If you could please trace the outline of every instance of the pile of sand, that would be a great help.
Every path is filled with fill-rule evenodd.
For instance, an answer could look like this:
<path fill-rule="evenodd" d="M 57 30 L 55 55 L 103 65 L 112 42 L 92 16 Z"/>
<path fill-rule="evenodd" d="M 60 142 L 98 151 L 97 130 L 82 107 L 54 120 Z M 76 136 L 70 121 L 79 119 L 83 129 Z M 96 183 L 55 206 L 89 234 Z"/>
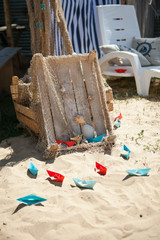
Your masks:
<path fill-rule="evenodd" d="M 114 111 L 111 115 L 112 123 L 114 124 L 113 119 L 121 112 L 123 117 L 120 128 L 113 131 L 117 136 L 116 144 L 112 151 L 111 155 L 95 152 L 74 153 L 60 156 L 54 160 L 44 161 L 40 153 L 36 150 L 36 145 L 31 138 L 22 136 L 8 139 L 0 144 L 0 165 L 1 169 L 0 174 L 0 239 L 5 240 L 9 239 L 14 240 L 79 240 L 119 240 L 123 239 L 142 240 L 156 240 L 160 239 L 160 229 L 159 225 L 160 219 L 160 128 L 160 102 L 151 101 L 138 98 L 120 101 L 116 100 L 114 104 Z M 26 206 L 15 200 L 16 199 L 31 194 L 35 194 L 48 200 L 39 205 Z M 93 190 L 86 189 L 84 190 L 77 188 L 74 183 L 72 177 L 88 180 L 96 180 L 97 182 Z M 46 170 L 58 172 L 65 176 L 62 186 L 50 183 L 47 179 L 48 177 Z M 149 176 L 143 177 L 127 177 L 126 169 L 136 169 L 139 168 L 151 168 Z M 32 178 L 26 173 L 30 162 L 32 162 L 39 170 L 37 178 Z M 107 176 L 101 176 L 94 171 L 96 161 L 107 167 Z M 131 154 L 129 160 L 125 160 L 119 155 L 124 143 L 131 150 Z"/>

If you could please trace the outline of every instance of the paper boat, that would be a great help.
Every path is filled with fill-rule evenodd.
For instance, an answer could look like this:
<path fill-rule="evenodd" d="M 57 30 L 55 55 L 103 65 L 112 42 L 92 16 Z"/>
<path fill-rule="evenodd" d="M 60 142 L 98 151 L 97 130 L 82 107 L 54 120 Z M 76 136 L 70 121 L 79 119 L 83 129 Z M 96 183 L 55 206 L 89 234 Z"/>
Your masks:
<path fill-rule="evenodd" d="M 48 200 L 43 198 L 42 198 L 32 194 L 31 194 L 29 195 L 28 195 L 24 197 L 17 199 L 19 201 L 27 205 L 30 205 L 35 204 L 35 205 L 40 203 L 41 202 Z"/>
<path fill-rule="evenodd" d="M 123 73 L 127 71 L 127 69 L 116 69 L 114 70 L 118 73 Z"/>
<path fill-rule="evenodd" d="M 85 139 L 89 142 L 87 143 L 95 142 L 99 142 L 103 140 L 103 137 L 107 136 L 105 135 L 107 134 L 102 134 L 104 135 L 101 135 L 97 137 L 89 139 Z"/>
<path fill-rule="evenodd" d="M 64 176 L 58 173 L 52 171 L 46 170 L 49 175 L 50 176 L 52 181 L 63 182 L 64 178 Z"/>
<path fill-rule="evenodd" d="M 70 147 L 76 144 L 78 142 L 74 141 L 64 141 L 57 139 L 56 140 L 58 144 L 62 143 L 68 145 L 66 146 Z"/>
<path fill-rule="evenodd" d="M 121 151 L 121 156 L 126 159 L 129 159 L 129 156 L 131 152 L 124 144 L 123 147 Z"/>
<path fill-rule="evenodd" d="M 73 178 L 73 180 L 75 183 L 77 187 L 84 188 L 92 189 L 96 183 L 96 181 L 88 181 L 82 180 L 75 178 Z"/>
<path fill-rule="evenodd" d="M 38 170 L 31 161 L 29 165 L 29 166 L 28 170 L 29 168 L 29 170 L 34 176 L 37 175 L 38 171 Z"/>
<path fill-rule="evenodd" d="M 115 117 L 114 121 L 115 120 L 117 119 L 121 120 L 122 118 L 122 114 L 120 112 L 119 116 Z"/>
<path fill-rule="evenodd" d="M 106 175 L 107 169 L 107 168 L 100 164 L 96 162 L 96 168 L 100 170 L 96 172 L 99 173 L 101 175 Z"/>
<path fill-rule="evenodd" d="M 119 118 L 117 118 L 114 124 L 115 129 L 116 128 L 119 128 L 121 124 L 121 120 L 120 122 Z"/>
<path fill-rule="evenodd" d="M 129 175 L 142 176 L 146 176 L 151 169 L 152 168 L 147 168 L 145 169 L 138 169 L 126 170 L 126 171 Z"/>

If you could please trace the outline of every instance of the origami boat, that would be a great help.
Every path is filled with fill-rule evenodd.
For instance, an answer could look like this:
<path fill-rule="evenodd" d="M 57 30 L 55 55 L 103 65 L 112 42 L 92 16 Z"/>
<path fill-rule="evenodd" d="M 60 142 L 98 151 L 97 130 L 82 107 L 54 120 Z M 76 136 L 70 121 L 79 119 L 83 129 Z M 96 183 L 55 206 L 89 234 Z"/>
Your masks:
<path fill-rule="evenodd" d="M 30 168 L 28 168 L 31 173 L 35 176 L 37 175 L 38 171 L 38 170 L 34 165 L 32 162 L 30 162 L 29 167 Z"/>
<path fill-rule="evenodd" d="M 123 147 L 121 151 L 121 156 L 126 159 L 129 159 L 129 156 L 131 152 L 124 144 Z"/>
<path fill-rule="evenodd" d="M 122 114 L 120 112 L 119 116 L 115 117 L 114 121 L 115 120 L 117 119 L 121 120 L 122 118 Z"/>
<path fill-rule="evenodd" d="M 74 141 L 64 141 L 57 139 L 56 140 L 58 144 L 62 143 L 68 146 L 69 147 L 73 146 L 78 142 Z"/>
<path fill-rule="evenodd" d="M 17 200 L 27 205 L 30 205 L 35 204 L 35 205 L 40 203 L 41 202 L 48 200 L 43 198 L 42 198 L 38 196 L 31 194 L 29 195 L 28 195 L 24 197 L 16 199 Z"/>
<path fill-rule="evenodd" d="M 96 162 L 96 168 L 100 170 L 96 172 L 99 173 L 101 175 L 106 175 L 107 169 L 107 168 L 100 164 Z"/>
<path fill-rule="evenodd" d="M 52 181 L 63 182 L 64 178 L 64 176 L 58 173 L 52 171 L 46 170 L 49 175 L 50 176 Z"/>
<path fill-rule="evenodd" d="M 101 135 L 97 137 L 89 139 L 87 139 L 88 143 L 99 142 L 103 140 L 103 137 L 107 136 L 105 135 L 107 134 L 102 134 L 104 135 Z"/>
<path fill-rule="evenodd" d="M 138 169 L 126 170 L 126 171 L 129 175 L 140 176 L 146 176 L 151 169 L 152 168 L 147 168 L 145 169 Z"/>
<path fill-rule="evenodd" d="M 120 122 L 119 118 L 117 118 L 114 124 L 115 129 L 116 128 L 119 128 L 121 124 L 121 120 Z"/>
<path fill-rule="evenodd" d="M 88 181 L 82 180 L 75 178 L 73 178 L 73 180 L 75 183 L 77 187 L 84 188 L 93 189 L 93 188 L 96 183 L 96 181 Z"/>

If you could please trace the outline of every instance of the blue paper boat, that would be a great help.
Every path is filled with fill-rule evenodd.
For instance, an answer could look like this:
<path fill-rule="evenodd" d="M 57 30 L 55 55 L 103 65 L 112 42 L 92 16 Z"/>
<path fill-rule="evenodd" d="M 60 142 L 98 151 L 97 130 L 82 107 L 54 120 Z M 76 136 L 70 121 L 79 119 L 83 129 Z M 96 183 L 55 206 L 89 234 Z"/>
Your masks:
<path fill-rule="evenodd" d="M 123 147 L 121 151 L 121 156 L 126 159 L 129 159 L 129 156 L 131 152 L 124 144 Z"/>
<path fill-rule="evenodd" d="M 30 162 L 29 169 L 29 170 L 34 176 L 37 175 L 38 171 L 38 169 L 34 166 L 32 162 Z"/>
<path fill-rule="evenodd" d="M 101 135 L 95 138 L 87 139 L 88 143 L 97 142 L 103 141 L 102 140 L 104 136 L 105 138 L 106 134 L 102 134 L 104 135 Z"/>
<path fill-rule="evenodd" d="M 115 129 L 116 128 L 119 128 L 121 124 L 121 120 L 120 122 L 119 118 L 117 118 L 114 124 Z"/>
<path fill-rule="evenodd" d="M 92 189 L 96 183 L 96 181 L 88 181 L 82 180 L 75 178 L 73 178 L 73 180 L 75 183 L 77 187 L 83 188 L 87 188 Z"/>
<path fill-rule="evenodd" d="M 126 171 L 129 175 L 140 176 L 146 176 L 151 169 L 152 168 L 147 168 L 145 169 L 138 169 L 126 170 Z"/>
<path fill-rule="evenodd" d="M 28 195 L 24 197 L 17 199 L 19 201 L 27 205 L 30 205 L 35 204 L 35 205 L 40 203 L 41 202 L 48 200 L 43 198 L 42 198 L 32 194 L 31 194 L 29 195 Z"/>

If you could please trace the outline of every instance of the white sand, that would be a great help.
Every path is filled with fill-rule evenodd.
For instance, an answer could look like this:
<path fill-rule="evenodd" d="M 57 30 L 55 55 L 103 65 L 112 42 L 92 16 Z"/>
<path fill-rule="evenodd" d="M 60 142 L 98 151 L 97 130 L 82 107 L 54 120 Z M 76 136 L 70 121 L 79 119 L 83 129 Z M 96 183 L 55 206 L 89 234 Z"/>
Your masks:
<path fill-rule="evenodd" d="M 30 137 L 26 138 L 22 136 L 8 139 L 0 144 L 0 164 L 1 168 L 0 175 L 0 240 L 64 240 L 119 240 L 123 239 L 132 240 L 160 240 L 160 102 L 154 102 L 143 99 L 129 99 L 131 100 L 115 101 L 114 106 L 115 110 L 111 115 L 112 122 L 114 125 L 113 118 L 121 112 L 123 117 L 121 121 L 121 127 L 113 131 L 117 136 L 116 145 L 113 149 L 111 155 L 106 155 L 103 153 L 95 153 L 89 152 L 68 154 L 56 158 L 54 162 L 50 160 L 46 162 L 43 160 L 41 155 L 35 148 L 36 145 Z M 30 194 L 34 194 L 47 199 L 41 206 L 32 205 L 26 207 L 15 199 L 25 196 Z M 46 169 L 64 174 L 65 178 L 62 187 L 49 183 Z M 75 187 L 72 177 L 88 180 L 97 180 L 94 190 L 87 189 L 83 190 Z M 127 178 L 126 169 L 136 169 L 138 168 L 151 168 L 149 176 L 143 177 L 134 177 Z M 37 178 L 32 178 L 27 175 L 28 166 L 31 161 L 39 170 Z M 101 176 L 94 171 L 96 161 L 107 167 L 107 176 Z M 131 150 L 131 154 L 129 160 L 125 160 L 119 155 L 124 143 Z M 135 140 L 140 132 L 139 139 Z"/>

